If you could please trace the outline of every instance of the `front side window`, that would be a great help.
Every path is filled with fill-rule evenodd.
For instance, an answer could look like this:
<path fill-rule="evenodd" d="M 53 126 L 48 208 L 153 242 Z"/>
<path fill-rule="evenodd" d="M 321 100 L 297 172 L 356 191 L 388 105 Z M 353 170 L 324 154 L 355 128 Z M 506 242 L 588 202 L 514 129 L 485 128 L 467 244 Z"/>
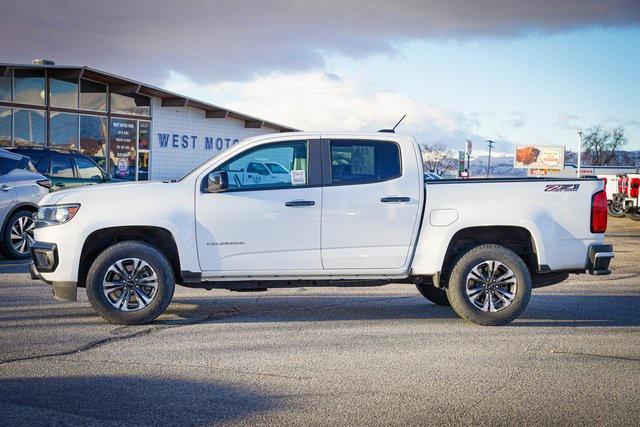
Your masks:
<path fill-rule="evenodd" d="M 103 177 L 102 172 L 98 166 L 90 160 L 86 158 L 79 156 L 75 157 L 76 166 L 78 170 L 79 178 L 84 179 L 97 180 L 101 180 Z"/>
<path fill-rule="evenodd" d="M 398 145 L 392 142 L 378 141 L 365 141 L 359 140 L 349 141 L 337 140 L 330 143 L 331 151 L 331 179 L 333 184 L 350 184 L 380 182 L 399 177 L 401 173 L 401 163 Z"/>
<path fill-rule="evenodd" d="M 267 144 L 242 153 L 215 169 L 215 171 L 226 171 L 229 179 L 229 189 L 262 189 L 298 187 L 307 185 L 308 177 L 308 152 L 307 143 L 298 141 Z"/>
<path fill-rule="evenodd" d="M 68 178 L 74 178 L 73 169 L 73 164 L 70 156 L 54 155 L 51 158 L 51 175 L 55 177 Z"/>

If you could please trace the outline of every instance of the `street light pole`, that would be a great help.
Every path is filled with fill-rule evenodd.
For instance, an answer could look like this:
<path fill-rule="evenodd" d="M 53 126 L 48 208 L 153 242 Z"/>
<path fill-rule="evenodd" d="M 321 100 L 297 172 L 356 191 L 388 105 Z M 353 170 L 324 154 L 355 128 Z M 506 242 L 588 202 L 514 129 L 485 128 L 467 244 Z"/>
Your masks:
<path fill-rule="evenodd" d="M 582 129 L 577 131 L 579 137 L 579 141 L 577 157 L 577 177 L 580 178 L 581 176 L 581 151 L 582 143 L 583 133 Z"/>
<path fill-rule="evenodd" d="M 487 140 L 489 148 L 488 166 L 487 173 L 487 178 L 489 178 L 490 171 L 491 157 L 491 151 L 494 143 L 495 142 L 491 140 Z"/>

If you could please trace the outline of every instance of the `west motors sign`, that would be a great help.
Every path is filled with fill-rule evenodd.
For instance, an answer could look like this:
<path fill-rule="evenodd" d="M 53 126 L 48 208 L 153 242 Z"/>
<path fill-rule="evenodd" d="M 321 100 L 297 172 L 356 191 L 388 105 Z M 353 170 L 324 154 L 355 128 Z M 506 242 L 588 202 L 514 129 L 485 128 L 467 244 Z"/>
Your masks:
<path fill-rule="evenodd" d="M 197 135 L 173 133 L 157 133 L 157 143 L 160 148 L 179 149 L 190 149 L 194 150 L 199 149 L 212 150 L 221 151 L 239 142 L 239 138 L 228 138 L 209 136 L 201 138 Z"/>

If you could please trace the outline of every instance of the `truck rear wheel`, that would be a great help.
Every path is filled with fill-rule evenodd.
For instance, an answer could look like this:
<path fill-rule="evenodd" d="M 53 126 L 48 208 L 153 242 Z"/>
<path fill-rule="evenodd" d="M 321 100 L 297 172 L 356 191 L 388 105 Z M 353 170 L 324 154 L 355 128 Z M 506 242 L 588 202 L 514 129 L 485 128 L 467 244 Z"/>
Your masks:
<path fill-rule="evenodd" d="M 494 244 L 485 244 L 476 247 L 462 255 L 454 264 L 446 293 L 452 307 L 460 317 L 477 324 L 489 326 L 498 326 L 507 324 L 519 316 L 526 307 L 530 298 L 532 285 L 529 270 L 521 258 L 514 252 L 502 246 Z"/>
<path fill-rule="evenodd" d="M 445 290 L 441 288 L 437 288 L 432 281 L 428 280 L 421 280 L 415 283 L 416 287 L 422 296 L 434 303 L 441 306 L 450 306 Z"/>
<path fill-rule="evenodd" d="M 99 315 L 112 323 L 133 325 L 148 323 L 164 312 L 173 297 L 175 283 L 173 271 L 170 263 L 164 254 L 149 244 L 137 241 L 127 241 L 114 244 L 103 251 L 92 264 L 87 275 L 86 288 L 89 302 Z"/>

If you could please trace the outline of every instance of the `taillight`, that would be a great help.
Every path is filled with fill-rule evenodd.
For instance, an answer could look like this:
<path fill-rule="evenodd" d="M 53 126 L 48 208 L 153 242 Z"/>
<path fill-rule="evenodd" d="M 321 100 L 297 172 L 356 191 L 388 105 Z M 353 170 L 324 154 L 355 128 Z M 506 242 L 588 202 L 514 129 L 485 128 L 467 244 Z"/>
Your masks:
<path fill-rule="evenodd" d="M 630 180 L 630 188 L 629 193 L 630 197 L 635 198 L 639 197 L 640 189 L 640 179 L 636 178 L 634 178 Z"/>
<path fill-rule="evenodd" d="M 602 190 L 592 195 L 591 210 L 591 233 L 605 233 L 607 226 L 607 200 L 606 191 Z"/>
<path fill-rule="evenodd" d="M 52 187 L 52 183 L 51 181 L 47 179 L 42 179 L 44 180 L 37 180 L 36 183 L 41 186 L 46 188 L 49 189 Z"/>

